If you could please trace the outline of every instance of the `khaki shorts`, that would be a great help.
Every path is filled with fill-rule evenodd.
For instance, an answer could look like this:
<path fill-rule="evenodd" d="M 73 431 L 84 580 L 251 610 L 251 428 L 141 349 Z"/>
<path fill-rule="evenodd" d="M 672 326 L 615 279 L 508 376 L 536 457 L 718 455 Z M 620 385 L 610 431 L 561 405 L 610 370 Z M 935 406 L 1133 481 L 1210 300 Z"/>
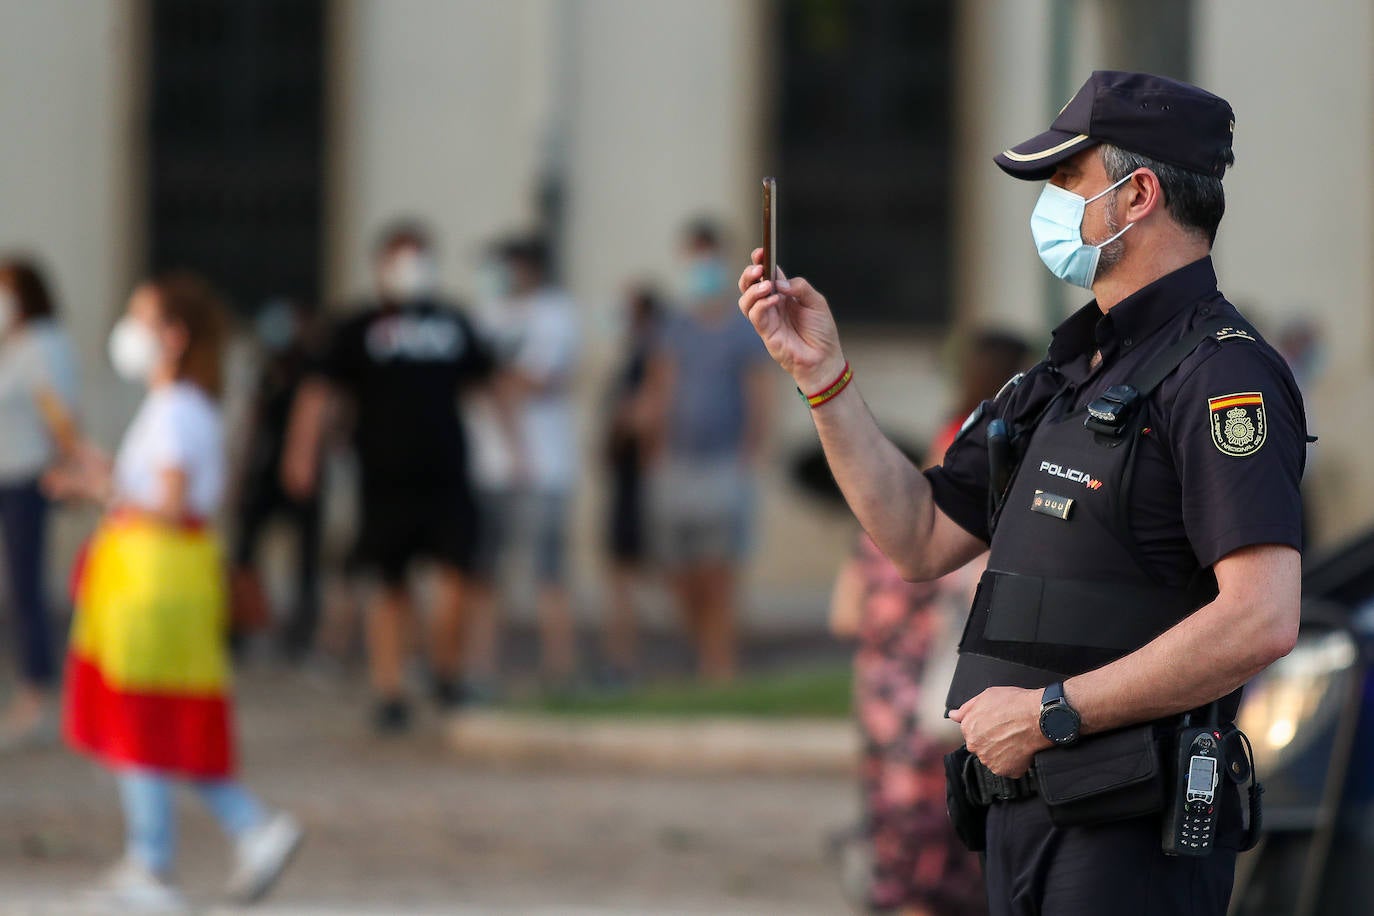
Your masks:
<path fill-rule="evenodd" d="M 739 459 L 731 457 L 722 459 L 671 459 L 650 473 L 648 482 L 650 535 L 655 560 L 668 569 L 720 561 L 738 565 L 746 560 L 750 550 L 754 507 L 754 489 L 751 473 Z"/>

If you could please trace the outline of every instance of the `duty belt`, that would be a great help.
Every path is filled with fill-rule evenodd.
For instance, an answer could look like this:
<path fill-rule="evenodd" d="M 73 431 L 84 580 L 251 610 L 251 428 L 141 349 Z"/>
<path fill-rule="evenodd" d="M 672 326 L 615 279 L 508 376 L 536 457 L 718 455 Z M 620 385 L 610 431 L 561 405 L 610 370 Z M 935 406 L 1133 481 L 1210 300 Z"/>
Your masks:
<path fill-rule="evenodd" d="M 1000 801 L 1013 801 L 1032 797 L 1039 794 L 1033 768 L 1020 778 L 1011 778 L 1000 776 L 994 773 L 973 756 L 969 756 L 964 769 L 964 782 L 969 800 L 978 805 L 986 807 Z"/>

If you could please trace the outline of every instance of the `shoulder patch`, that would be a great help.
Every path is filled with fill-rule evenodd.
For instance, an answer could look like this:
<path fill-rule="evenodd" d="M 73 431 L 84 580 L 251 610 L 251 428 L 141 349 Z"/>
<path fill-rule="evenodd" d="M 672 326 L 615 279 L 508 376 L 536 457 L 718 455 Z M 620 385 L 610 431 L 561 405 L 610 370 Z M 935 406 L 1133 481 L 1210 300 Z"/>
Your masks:
<path fill-rule="evenodd" d="M 1267 437 L 1267 423 L 1262 392 L 1241 392 L 1208 399 L 1212 437 L 1215 447 L 1224 454 L 1234 457 L 1247 457 L 1258 451 L 1263 445 Z"/>
<path fill-rule="evenodd" d="M 1237 338 L 1254 342 L 1255 338 L 1247 329 L 1234 327 L 1223 327 L 1214 334 L 1216 340 L 1221 341 Z"/>

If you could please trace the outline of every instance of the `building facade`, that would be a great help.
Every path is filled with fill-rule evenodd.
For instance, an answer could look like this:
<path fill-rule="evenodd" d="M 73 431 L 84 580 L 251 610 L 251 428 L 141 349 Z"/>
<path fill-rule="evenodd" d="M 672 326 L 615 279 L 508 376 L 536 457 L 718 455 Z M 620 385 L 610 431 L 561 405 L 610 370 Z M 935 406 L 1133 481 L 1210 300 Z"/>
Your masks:
<path fill-rule="evenodd" d="M 137 395 L 110 381 L 103 340 L 130 286 L 175 236 L 151 168 L 184 148 L 152 129 L 170 41 L 239 42 L 217 67 L 255 66 L 253 27 L 298 36 L 321 60 L 319 194 L 292 197 L 288 217 L 316 227 L 314 293 L 339 304 L 368 291 L 370 239 L 381 224 L 398 214 L 420 215 L 437 229 L 446 287 L 470 297 L 483 243 L 512 228 L 542 226 L 556 235 L 561 273 L 583 307 L 591 356 L 579 385 L 590 454 L 626 282 L 643 277 L 672 282 L 679 227 L 698 213 L 719 216 L 743 256 L 757 234 L 758 177 L 778 171 L 784 215 L 790 199 L 806 214 L 791 236 L 808 263 L 782 262 L 796 272 L 824 275 L 865 395 L 885 426 L 919 440 L 941 423 L 946 396 L 938 355 L 944 326 L 1009 325 L 1041 344 L 1050 325 L 1077 301 L 1039 266 L 1025 225 L 1038 189 L 1003 177 L 990 161 L 997 150 L 1042 128 L 1093 67 L 1153 69 L 1196 82 L 1228 98 L 1237 110 L 1236 166 L 1226 180 L 1230 207 L 1215 251 L 1224 291 L 1268 328 L 1302 316 L 1324 327 L 1328 360 L 1309 397 L 1320 443 L 1311 454 L 1318 533 L 1326 542 L 1369 525 L 1374 491 L 1365 393 L 1374 393 L 1374 209 L 1366 176 L 1374 143 L 1374 7 L 1356 0 L 1311 5 L 1264 0 L 980 0 L 906 5 L 927 19 L 892 19 L 891 29 L 919 29 L 930 47 L 903 56 L 901 41 L 854 52 L 865 17 L 898 15 L 878 0 L 846 4 L 689 0 L 331 0 L 290 26 L 228 15 L 229 3 L 202 2 L 206 20 L 168 28 L 159 0 L 2 0 L 0 10 L 0 117 L 12 130 L 0 150 L 0 249 L 36 252 L 51 269 L 87 368 L 86 422 L 99 439 L 113 441 Z M 758 626 L 815 625 L 854 523 L 798 492 L 787 468 L 813 441 L 809 418 L 779 374 L 775 469 L 768 476 L 752 593 Z M 587 608 L 599 595 L 600 484 L 591 461 L 577 514 L 576 582 Z M 861 226 L 869 217 L 901 241 L 866 270 L 838 256 L 851 240 L 825 236 L 818 226 Z M 932 294 L 903 313 L 901 300 L 858 302 L 869 273 L 898 280 L 913 273 Z M 944 84 L 943 96 L 923 99 L 901 130 L 890 124 L 894 97 Z M 833 59 L 844 93 L 830 97 L 797 69 Z M 912 176 L 874 157 L 887 131 L 910 151 Z M 788 172 L 848 182 L 837 195 L 787 184 Z M 214 103 L 231 131 L 237 105 L 273 106 L 240 93 Z M 797 137 L 797 119 L 829 104 L 817 136 Z M 220 194 L 194 198 L 212 215 L 231 209 Z M 852 125 L 829 142 L 824 124 Z M 865 161 L 883 183 L 864 185 Z M 223 245 L 249 244 L 226 230 Z M 84 520 L 65 522 L 68 541 Z M 234 292 L 235 277 L 214 278 Z"/>

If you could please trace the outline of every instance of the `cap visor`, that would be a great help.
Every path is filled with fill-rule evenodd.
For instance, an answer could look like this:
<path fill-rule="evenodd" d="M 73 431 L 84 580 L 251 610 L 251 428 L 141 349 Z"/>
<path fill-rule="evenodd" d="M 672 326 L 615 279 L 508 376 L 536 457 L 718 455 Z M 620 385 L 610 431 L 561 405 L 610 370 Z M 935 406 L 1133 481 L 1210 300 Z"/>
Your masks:
<path fill-rule="evenodd" d="M 1043 180 L 1051 177 L 1059 163 L 1100 142 L 1086 135 L 1051 129 L 993 157 L 996 164 L 1012 177 L 1025 180 Z"/>

